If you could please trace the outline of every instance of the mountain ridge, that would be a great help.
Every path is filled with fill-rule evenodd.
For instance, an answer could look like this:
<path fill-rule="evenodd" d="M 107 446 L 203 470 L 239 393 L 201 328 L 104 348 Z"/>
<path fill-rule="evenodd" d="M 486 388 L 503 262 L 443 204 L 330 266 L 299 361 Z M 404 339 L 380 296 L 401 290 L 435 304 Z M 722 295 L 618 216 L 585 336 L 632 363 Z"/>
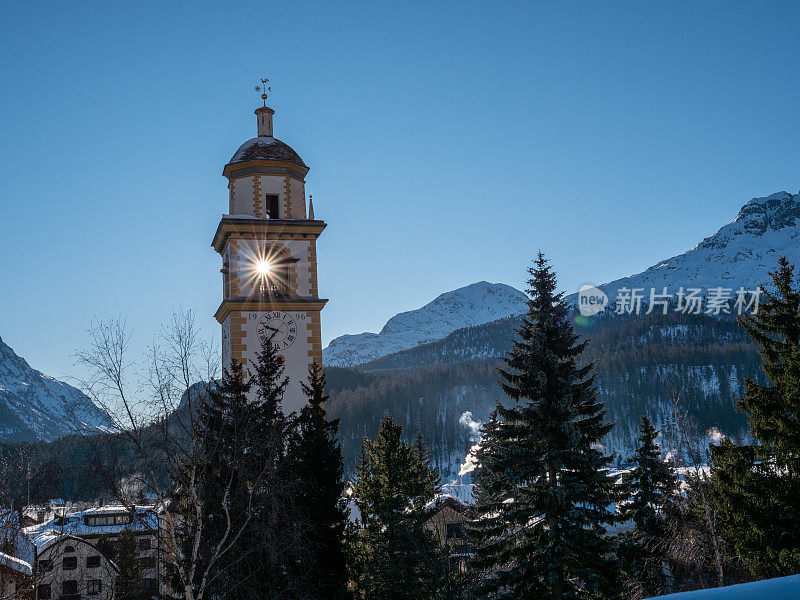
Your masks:
<path fill-rule="evenodd" d="M 84 433 L 114 429 L 114 424 L 110 416 L 76 388 L 32 368 L 25 359 L 16 354 L 13 349 L 0 338 L 0 442 L 39 441 L 48 441 L 76 432 Z"/>
<path fill-rule="evenodd" d="M 776 269 L 779 255 L 786 255 L 790 261 L 800 264 L 800 196 L 781 191 L 764 197 L 753 198 L 742 206 L 735 219 L 685 252 L 659 262 L 638 273 L 598 285 L 612 301 L 620 288 L 654 288 L 658 294 L 667 285 L 668 291 L 677 292 L 679 287 L 700 287 L 705 291 L 712 287 L 731 288 L 735 294 L 737 287 L 753 290 L 767 282 L 768 272 Z M 568 297 L 574 301 L 574 294 Z"/>
<path fill-rule="evenodd" d="M 481 281 L 439 295 L 429 303 L 415 310 L 398 313 L 387 321 L 379 333 L 365 333 L 341 336 L 333 340 L 323 351 L 323 363 L 330 366 L 350 366 L 363 363 L 389 354 L 442 338 L 455 330 L 472 325 L 478 325 L 511 315 L 523 313 L 526 309 L 527 295 L 507 284 L 493 284 L 486 281 Z"/>
<path fill-rule="evenodd" d="M 657 263 L 640 272 L 596 286 L 613 302 L 622 288 L 644 290 L 642 304 L 648 304 L 650 290 L 659 295 L 665 286 L 673 301 L 680 288 L 700 288 L 703 297 L 711 287 L 729 289 L 731 298 L 735 299 L 738 287 L 750 292 L 768 281 L 768 273 L 776 268 L 778 257 L 785 254 L 792 262 L 800 264 L 800 195 L 782 191 L 763 197 L 752 198 L 741 207 L 735 219 L 685 252 Z M 483 281 L 441 294 L 432 302 L 416 310 L 400 313 L 389 319 L 379 334 L 367 333 L 339 336 L 323 352 L 323 362 L 330 366 L 355 366 L 376 361 L 389 355 L 443 339 L 462 328 L 481 325 L 525 312 L 526 294 L 506 284 L 493 284 Z M 442 315 L 429 309 L 443 299 L 451 299 L 470 291 L 486 286 L 503 290 L 518 303 L 512 307 L 501 307 L 490 317 L 470 321 L 469 314 L 459 322 L 454 305 L 442 327 L 436 327 L 432 320 Z M 566 295 L 568 303 L 576 304 L 578 293 Z M 427 315 L 427 321 L 418 319 L 419 315 Z"/>

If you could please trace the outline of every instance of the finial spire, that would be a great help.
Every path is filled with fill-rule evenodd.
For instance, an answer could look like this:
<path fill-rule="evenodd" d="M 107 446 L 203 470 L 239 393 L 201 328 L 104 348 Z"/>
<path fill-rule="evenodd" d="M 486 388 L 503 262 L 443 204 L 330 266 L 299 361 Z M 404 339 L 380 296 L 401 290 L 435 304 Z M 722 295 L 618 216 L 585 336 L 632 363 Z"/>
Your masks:
<path fill-rule="evenodd" d="M 309 195 L 309 212 L 308 216 L 309 220 L 315 220 L 312 195 Z"/>
<path fill-rule="evenodd" d="M 256 85 L 254 89 L 257 92 L 261 92 L 261 98 L 263 102 L 263 107 L 266 107 L 266 101 L 268 96 L 267 92 L 271 92 L 271 87 L 268 87 L 267 84 L 270 80 L 267 78 L 260 78 L 261 85 Z"/>
<path fill-rule="evenodd" d="M 274 110 L 266 106 L 267 92 L 271 92 L 271 87 L 267 86 L 269 78 L 261 78 L 261 85 L 255 85 L 255 91 L 262 92 L 261 97 L 263 101 L 263 106 L 256 109 L 255 113 L 257 117 L 257 128 L 259 137 L 273 137 L 273 122 L 272 118 L 274 114 Z"/>

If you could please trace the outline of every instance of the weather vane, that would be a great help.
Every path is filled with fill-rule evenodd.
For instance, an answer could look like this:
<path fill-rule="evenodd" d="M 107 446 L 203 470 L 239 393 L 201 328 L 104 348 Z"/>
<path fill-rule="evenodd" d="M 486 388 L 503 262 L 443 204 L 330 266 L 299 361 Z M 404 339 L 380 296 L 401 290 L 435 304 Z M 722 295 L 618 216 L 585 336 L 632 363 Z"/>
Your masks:
<path fill-rule="evenodd" d="M 265 108 L 266 106 L 267 92 L 271 92 L 271 87 L 268 87 L 267 84 L 270 80 L 267 78 L 263 78 L 259 80 L 261 81 L 261 85 L 256 85 L 254 89 L 257 92 L 262 92 L 261 97 L 263 101 Z"/>

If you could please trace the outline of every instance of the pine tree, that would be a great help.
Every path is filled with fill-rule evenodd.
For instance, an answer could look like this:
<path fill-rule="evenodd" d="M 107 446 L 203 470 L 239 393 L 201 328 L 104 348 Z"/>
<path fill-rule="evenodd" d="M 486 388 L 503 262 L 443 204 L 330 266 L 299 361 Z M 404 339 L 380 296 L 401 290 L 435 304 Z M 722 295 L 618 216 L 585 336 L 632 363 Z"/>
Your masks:
<path fill-rule="evenodd" d="M 751 431 L 761 445 L 753 447 L 736 447 L 729 443 L 712 449 L 712 490 L 722 512 L 729 544 L 756 575 L 794 574 L 800 566 L 800 432 L 800 295 L 793 267 L 785 257 L 780 257 L 777 271 L 770 273 L 775 290 L 764 290 L 765 299 L 757 312 L 739 318 L 740 325 L 757 342 L 768 384 L 763 385 L 749 378 L 745 379 L 745 396 L 739 399 L 739 407 L 748 415 Z"/>
<path fill-rule="evenodd" d="M 344 487 L 342 454 L 337 439 L 339 419 L 327 420 L 325 405 L 325 381 L 321 366 L 315 363 L 309 367 L 308 383 L 301 385 L 309 403 L 302 408 L 289 442 L 288 457 L 298 488 L 296 499 L 298 511 L 306 523 L 305 535 L 309 552 L 303 556 L 296 572 L 298 577 L 304 577 L 313 591 L 315 599 L 338 600 L 347 596 L 347 570 L 345 550 L 346 508 L 343 498 Z"/>
<path fill-rule="evenodd" d="M 745 380 L 745 396 L 739 400 L 739 407 L 748 414 L 752 434 L 772 453 L 779 467 L 787 469 L 791 480 L 800 476 L 800 293 L 796 285 L 794 268 L 783 255 L 779 260 L 779 269 L 771 274 L 775 291 L 764 290 L 765 300 L 755 314 L 744 315 L 740 320 L 740 324 L 759 346 L 763 369 L 769 381 L 769 385 L 762 385 L 749 378 Z"/>
<path fill-rule="evenodd" d="M 759 450 L 756 446 L 736 446 L 728 438 L 719 445 L 711 448 L 711 493 L 719 512 L 719 520 L 723 525 L 729 552 L 743 558 L 750 573 L 757 577 L 770 577 L 780 574 L 774 569 L 777 564 L 770 551 L 772 545 L 766 537 L 781 530 L 791 530 L 793 524 L 785 522 L 779 496 L 780 478 L 769 469 L 760 469 Z M 774 526 L 777 520 L 778 527 Z"/>
<path fill-rule="evenodd" d="M 412 446 L 416 456 L 416 467 L 418 470 L 416 477 L 420 482 L 424 482 L 431 496 L 435 495 L 441 487 L 441 477 L 438 471 L 434 466 L 431 454 L 424 442 L 422 434 L 418 431 L 416 435 Z"/>
<path fill-rule="evenodd" d="M 108 557 L 113 560 L 119 569 L 115 582 L 114 598 L 121 600 L 146 600 L 151 595 L 142 589 L 142 569 L 138 554 L 136 534 L 128 530 L 123 530 L 113 544 L 113 551 Z"/>
<path fill-rule="evenodd" d="M 475 589 L 476 595 L 487 598 L 540 598 L 544 599 L 599 598 L 612 583 L 613 567 L 609 557 L 612 549 L 603 527 L 616 520 L 610 508 L 615 499 L 614 482 L 606 471 L 611 459 L 599 449 L 599 443 L 612 426 L 604 422 L 605 411 L 598 400 L 590 365 L 580 367 L 576 362 L 586 346 L 573 332 L 563 295 L 556 292 L 556 276 L 540 252 L 531 273 L 528 310 L 501 373 L 502 388 L 516 403 L 510 408 L 498 406 L 495 418 L 485 427 L 475 475 L 477 486 L 476 521 L 471 525 L 477 545 L 475 566 L 486 573 Z"/>
<path fill-rule="evenodd" d="M 384 419 L 374 442 L 365 438 L 358 464 L 353 489 L 353 495 L 361 516 L 363 528 L 358 532 L 353 574 L 358 594 L 371 600 L 421 600 L 434 598 L 438 587 L 441 570 L 441 558 L 438 543 L 424 525 L 429 515 L 426 506 L 434 497 L 438 490 L 434 484 L 436 478 L 425 464 L 419 448 L 402 441 L 402 427 L 387 415 Z"/>
<path fill-rule="evenodd" d="M 290 433 L 293 425 L 291 418 L 283 414 L 283 397 L 288 384 L 283 357 L 278 354 L 271 341 L 266 339 L 250 371 L 250 382 L 255 393 L 253 408 L 254 438 L 256 442 L 250 462 L 260 468 L 258 481 L 253 484 L 254 492 L 255 515 L 252 524 L 243 540 L 243 546 L 255 549 L 246 563 L 242 565 L 242 581 L 246 581 L 249 597 L 259 597 L 267 599 L 292 597 L 303 598 L 310 594 L 308 579 L 297 576 L 298 565 L 302 564 L 310 549 L 310 542 L 307 538 L 308 524 L 298 499 L 303 489 L 302 482 L 297 480 L 287 453 Z"/>
<path fill-rule="evenodd" d="M 639 440 L 640 444 L 630 462 L 633 467 L 624 478 L 624 483 L 630 495 L 628 501 L 621 509 L 621 520 L 632 521 L 634 528 L 621 534 L 618 551 L 628 587 L 627 597 L 650 597 L 667 593 L 668 583 L 664 567 L 668 534 L 665 512 L 674 495 L 676 484 L 676 478 L 669 465 L 661 459 L 661 450 L 655 441 L 659 434 L 646 414 L 641 419 Z"/>

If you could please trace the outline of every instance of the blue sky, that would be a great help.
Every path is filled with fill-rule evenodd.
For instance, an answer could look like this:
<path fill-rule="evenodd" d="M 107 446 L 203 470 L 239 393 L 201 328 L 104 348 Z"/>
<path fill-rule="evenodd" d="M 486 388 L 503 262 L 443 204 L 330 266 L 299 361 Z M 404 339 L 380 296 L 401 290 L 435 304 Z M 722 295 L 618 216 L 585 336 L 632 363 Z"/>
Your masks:
<path fill-rule="evenodd" d="M 222 168 L 240 143 L 255 134 L 256 82 L 264 72 L 271 78 L 276 135 L 294 147 L 311 167 L 307 189 L 314 196 L 316 215 L 330 224 L 318 244 L 320 293 L 331 300 L 323 313 L 324 343 L 337 335 L 379 329 L 390 315 L 420 306 L 442 292 L 483 279 L 523 287 L 526 266 L 540 247 L 552 258 L 565 290 L 630 274 L 686 250 L 730 220 L 750 197 L 800 189 L 798 134 L 800 130 L 800 6 L 793 3 L 630 2 L 624 3 L 411 2 L 63 3 L 7 4 L 0 30 L 2 93 L 0 97 L 0 151 L 3 267 L 0 288 L 0 336 L 37 368 L 59 377 L 77 373 L 73 358 L 92 319 L 124 314 L 134 331 L 134 349 L 142 350 L 176 306 L 195 308 L 205 334 L 220 336 L 212 314 L 220 302 L 220 262 L 209 243 L 228 198 Z"/>

